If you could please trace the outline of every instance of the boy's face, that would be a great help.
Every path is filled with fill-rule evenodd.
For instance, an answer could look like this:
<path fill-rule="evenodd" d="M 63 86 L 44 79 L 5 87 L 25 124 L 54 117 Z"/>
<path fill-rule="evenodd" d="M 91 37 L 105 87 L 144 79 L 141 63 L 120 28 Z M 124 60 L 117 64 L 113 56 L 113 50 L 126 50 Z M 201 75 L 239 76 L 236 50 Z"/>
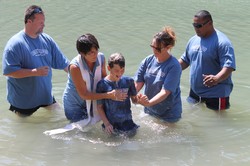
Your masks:
<path fill-rule="evenodd" d="M 113 68 L 110 68 L 108 65 L 108 69 L 110 72 L 110 77 L 112 80 L 113 81 L 119 81 L 122 76 L 123 75 L 125 71 L 125 67 L 123 68 L 121 68 L 118 64 L 114 64 Z"/>

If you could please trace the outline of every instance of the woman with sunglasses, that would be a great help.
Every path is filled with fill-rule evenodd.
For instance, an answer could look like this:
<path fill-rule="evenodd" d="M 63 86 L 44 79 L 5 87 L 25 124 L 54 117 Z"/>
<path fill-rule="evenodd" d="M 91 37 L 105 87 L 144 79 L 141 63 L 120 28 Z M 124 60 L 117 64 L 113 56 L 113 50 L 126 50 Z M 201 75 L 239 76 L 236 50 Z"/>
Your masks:
<path fill-rule="evenodd" d="M 190 92 L 188 99 L 188 102 L 195 103 L 204 102 L 208 108 L 215 110 L 222 110 L 230 108 L 229 96 L 232 91 L 233 87 L 233 83 L 231 77 L 232 72 L 236 69 L 235 60 L 234 50 L 232 45 L 230 41 L 227 36 L 218 30 L 213 27 L 213 22 L 211 14 L 205 10 L 201 10 L 194 16 L 193 21 L 193 25 L 196 35 L 191 38 L 188 43 L 186 49 L 184 53 L 179 60 L 183 70 L 190 66 L 190 81 L 191 85 Z"/>
<path fill-rule="evenodd" d="M 138 103 L 144 105 L 144 112 L 155 117 L 167 122 L 173 123 L 179 121 L 181 117 L 182 111 L 182 107 L 180 85 L 180 79 L 182 71 L 179 63 L 177 59 L 172 55 L 170 51 L 174 46 L 176 41 L 176 37 L 174 32 L 171 27 L 164 27 L 164 29 L 153 37 L 151 45 L 153 53 L 147 57 L 142 61 L 138 70 L 135 77 L 135 82 L 136 88 L 138 92 L 145 86 L 144 91 L 144 95 L 140 94 L 138 96 Z"/>

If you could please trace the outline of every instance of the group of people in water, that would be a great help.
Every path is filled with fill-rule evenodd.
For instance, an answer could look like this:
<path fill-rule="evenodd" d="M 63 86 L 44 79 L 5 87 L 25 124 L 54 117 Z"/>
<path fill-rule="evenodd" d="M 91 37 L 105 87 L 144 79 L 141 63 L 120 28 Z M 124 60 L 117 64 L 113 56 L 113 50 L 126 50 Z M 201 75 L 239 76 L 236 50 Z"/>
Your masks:
<path fill-rule="evenodd" d="M 211 14 L 205 10 L 200 10 L 194 15 L 193 22 L 193 26 L 196 33 L 188 42 L 186 49 L 180 59 L 175 58 L 171 53 L 171 49 L 175 46 L 176 38 L 175 33 L 171 27 L 167 26 L 153 36 L 151 45 L 153 53 L 142 60 L 136 73 L 134 78 L 124 76 L 125 68 L 125 57 L 120 53 L 114 53 L 109 56 L 107 67 L 104 54 L 99 51 L 99 42 L 93 34 L 89 33 L 80 36 L 76 42 L 76 48 L 79 54 L 70 61 L 69 61 L 66 56 L 62 53 L 55 41 L 47 34 L 43 32 L 45 21 L 44 13 L 41 7 L 36 5 L 31 5 L 26 9 L 24 21 L 25 25 L 24 29 L 13 36 L 7 43 L 4 50 L 2 61 L 3 74 L 7 77 L 7 99 L 10 104 L 10 110 L 22 116 L 30 116 L 41 107 L 45 107 L 57 104 L 52 92 L 52 69 L 61 69 L 68 73 L 68 80 L 63 95 L 63 105 L 66 117 L 71 123 L 88 119 L 93 124 L 102 120 L 103 124 L 102 126 L 105 131 L 110 134 L 115 133 L 135 133 L 139 126 L 132 120 L 131 102 L 144 106 L 144 112 L 150 115 L 172 124 L 181 120 L 182 106 L 180 84 L 181 74 L 183 70 L 190 66 L 190 93 L 187 99 L 188 102 L 195 103 L 204 102 L 208 108 L 215 110 L 224 110 L 230 108 L 229 96 L 233 89 L 232 73 L 236 68 L 234 50 L 230 40 L 220 31 L 213 27 L 213 20 Z"/>

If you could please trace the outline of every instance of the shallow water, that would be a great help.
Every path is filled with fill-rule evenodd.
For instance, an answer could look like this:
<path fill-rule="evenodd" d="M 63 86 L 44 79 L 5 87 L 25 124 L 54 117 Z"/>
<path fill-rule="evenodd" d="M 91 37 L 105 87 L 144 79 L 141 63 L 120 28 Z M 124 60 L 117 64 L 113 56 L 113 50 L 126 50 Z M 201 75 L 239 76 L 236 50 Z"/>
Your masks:
<path fill-rule="evenodd" d="M 174 125 L 165 124 L 144 114 L 141 107 L 133 105 L 133 114 L 134 120 L 140 127 L 136 136 L 132 138 L 120 137 L 110 137 L 104 134 L 99 123 L 83 132 L 76 130 L 61 134 L 50 136 L 43 134 L 44 131 L 65 126 L 68 122 L 65 117 L 62 108 L 57 108 L 50 111 L 41 109 L 31 117 L 21 118 L 7 110 L 9 106 L 6 100 L 6 81 L 4 76 L 0 75 L 0 165 L 36 165 L 40 166 L 57 165 L 141 165 L 209 166 L 214 165 L 218 166 L 249 165 L 250 161 L 250 147 L 249 143 L 250 132 L 249 125 L 250 111 L 248 95 L 250 91 L 250 78 L 247 72 L 247 66 L 250 59 L 248 54 L 249 44 L 249 39 L 248 35 L 250 27 L 250 1 L 244 0 L 191 0 L 187 1 L 175 0 L 138 1 L 134 0 L 128 1 L 123 0 L 119 1 L 109 0 L 104 1 L 88 0 L 82 2 L 75 0 L 67 1 L 63 0 L 36 1 L 46 13 L 46 26 L 44 31 L 53 37 L 66 55 L 70 59 L 76 56 L 75 43 L 78 36 L 88 32 L 92 33 L 97 37 L 102 51 L 107 58 L 112 52 L 122 52 L 126 59 L 126 75 L 133 76 L 141 60 L 151 53 L 150 43 L 153 35 L 165 25 L 170 25 L 175 29 L 177 36 L 177 43 L 172 52 L 178 59 L 183 51 L 188 40 L 194 33 L 191 23 L 193 15 L 200 9 L 207 9 L 212 13 L 215 27 L 227 34 L 235 48 L 237 69 L 233 74 L 234 90 L 231 96 L 231 107 L 228 111 L 216 112 L 209 110 L 203 105 L 189 105 L 185 100 L 189 91 L 189 71 L 183 71 L 181 85 L 183 104 L 183 118 Z M 11 36 L 23 28 L 23 14 L 26 7 L 35 1 L 28 0 L 24 1 L 11 0 L 13 1 L 0 0 L 0 52 L 2 52 L 7 41 Z M 53 90 L 58 104 L 62 103 L 61 97 L 66 83 L 67 77 L 64 72 L 55 70 L 53 74 Z"/>

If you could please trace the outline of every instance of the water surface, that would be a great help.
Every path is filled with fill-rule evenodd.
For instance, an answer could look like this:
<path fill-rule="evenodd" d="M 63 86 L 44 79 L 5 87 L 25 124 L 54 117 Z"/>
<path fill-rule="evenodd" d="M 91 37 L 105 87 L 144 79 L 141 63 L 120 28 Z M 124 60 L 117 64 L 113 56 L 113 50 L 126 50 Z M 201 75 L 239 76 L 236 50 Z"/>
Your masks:
<path fill-rule="evenodd" d="M 53 37 L 67 57 L 71 59 L 76 56 L 75 42 L 78 36 L 88 32 L 94 34 L 98 40 L 102 51 L 107 58 L 112 52 L 122 52 L 126 59 L 126 75 L 133 76 L 141 60 L 152 52 L 149 45 L 154 34 L 159 31 L 165 24 L 173 27 L 177 35 L 177 42 L 172 52 L 175 57 L 179 58 L 183 52 L 187 41 L 194 33 L 191 23 L 194 14 L 201 9 L 206 9 L 210 11 L 213 17 L 215 27 L 225 33 L 231 40 L 235 48 L 237 69 L 233 74 L 234 88 L 231 98 L 231 108 L 223 112 L 216 112 L 209 110 L 203 105 L 189 105 L 185 100 L 189 91 L 189 70 L 182 73 L 181 85 L 183 104 L 183 117 L 180 122 L 171 126 L 164 124 L 159 121 L 144 114 L 140 106 L 133 106 L 133 113 L 134 121 L 140 125 L 137 135 L 133 138 L 108 137 L 102 131 L 99 123 L 83 132 L 76 130 L 66 133 L 53 136 L 47 136 L 42 133 L 46 130 L 62 127 L 69 123 L 66 119 L 62 108 L 58 108 L 51 111 L 41 109 L 31 117 L 21 118 L 7 110 L 9 106 L 6 100 L 6 80 L 4 76 L 0 75 L 0 165 L 36 165 L 40 166 L 55 165 L 144 165 L 209 166 L 214 165 L 219 166 L 250 165 L 250 147 L 249 143 L 250 131 L 249 127 L 250 109 L 249 103 L 250 85 L 250 79 L 247 68 L 250 60 L 248 53 L 249 48 L 250 10 L 250 1 L 244 0 L 190 0 L 186 1 L 180 0 L 158 0 L 152 1 L 146 0 L 142 1 L 134 0 L 128 1 L 122 0 L 118 1 L 112 0 L 101 1 L 93 0 L 78 1 L 54 0 L 35 1 L 27 0 L 20 1 L 16 0 L 0 0 L 0 52 L 2 52 L 6 43 L 9 38 L 23 28 L 23 14 L 26 7 L 35 2 L 42 7 L 46 14 L 46 26 L 44 31 Z M 55 97 L 59 104 L 63 103 L 61 98 L 67 79 L 66 74 L 62 71 L 55 71 L 53 73 L 53 89 Z"/>

